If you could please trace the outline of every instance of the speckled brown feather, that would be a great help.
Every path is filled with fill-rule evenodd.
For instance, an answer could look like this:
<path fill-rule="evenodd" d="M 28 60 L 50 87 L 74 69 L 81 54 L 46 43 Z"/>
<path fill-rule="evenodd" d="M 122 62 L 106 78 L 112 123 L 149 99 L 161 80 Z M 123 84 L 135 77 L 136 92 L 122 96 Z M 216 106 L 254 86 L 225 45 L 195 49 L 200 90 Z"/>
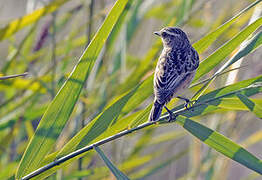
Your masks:
<path fill-rule="evenodd" d="M 163 106 L 171 100 L 171 99 L 179 94 L 189 86 L 193 79 L 197 68 L 199 64 L 199 59 L 198 54 L 194 48 L 191 45 L 185 33 L 181 30 L 177 28 L 165 28 L 160 31 L 166 32 L 166 36 L 162 38 L 164 46 L 163 50 L 159 58 L 155 72 L 154 79 L 154 89 L 155 99 L 154 104 L 151 111 L 150 118 L 149 116 L 150 121 L 154 121 L 158 119 L 161 113 Z M 169 33 L 171 35 L 168 37 Z"/>

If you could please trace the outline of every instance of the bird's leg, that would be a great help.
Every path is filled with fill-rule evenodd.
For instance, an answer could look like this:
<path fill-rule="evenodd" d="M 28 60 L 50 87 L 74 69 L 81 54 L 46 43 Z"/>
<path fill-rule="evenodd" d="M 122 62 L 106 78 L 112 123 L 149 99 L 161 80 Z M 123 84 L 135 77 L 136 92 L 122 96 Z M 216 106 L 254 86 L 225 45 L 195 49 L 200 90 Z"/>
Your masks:
<path fill-rule="evenodd" d="M 184 107 L 187 109 L 192 107 L 194 103 L 198 102 L 196 101 L 198 100 L 194 100 L 192 101 L 186 98 L 179 96 L 176 97 L 178 98 L 185 101 Z M 193 109 L 192 110 L 193 112 Z"/>
<path fill-rule="evenodd" d="M 178 115 L 174 115 L 172 111 L 167 108 L 165 104 L 164 107 L 166 109 L 170 116 L 169 117 L 169 118 L 168 122 L 175 121 L 177 116 Z"/>

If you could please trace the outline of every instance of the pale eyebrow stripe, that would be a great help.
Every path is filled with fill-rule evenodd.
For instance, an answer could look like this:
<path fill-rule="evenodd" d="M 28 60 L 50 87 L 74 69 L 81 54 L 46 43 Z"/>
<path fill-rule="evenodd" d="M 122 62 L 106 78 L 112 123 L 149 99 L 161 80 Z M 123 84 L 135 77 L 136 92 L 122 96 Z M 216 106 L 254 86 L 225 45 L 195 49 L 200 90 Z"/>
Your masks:
<path fill-rule="evenodd" d="M 171 35 L 175 36 L 178 35 L 174 33 L 169 31 L 170 30 L 167 30 L 163 31 Z"/>

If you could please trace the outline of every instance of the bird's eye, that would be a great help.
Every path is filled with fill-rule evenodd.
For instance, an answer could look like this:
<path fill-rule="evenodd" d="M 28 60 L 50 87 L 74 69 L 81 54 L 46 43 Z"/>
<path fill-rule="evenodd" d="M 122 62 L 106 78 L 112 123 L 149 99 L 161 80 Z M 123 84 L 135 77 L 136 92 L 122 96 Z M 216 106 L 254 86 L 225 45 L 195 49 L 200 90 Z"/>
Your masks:
<path fill-rule="evenodd" d="M 161 36 L 162 34 L 162 37 L 166 37 L 167 35 L 167 33 L 166 32 L 162 32 Z"/>

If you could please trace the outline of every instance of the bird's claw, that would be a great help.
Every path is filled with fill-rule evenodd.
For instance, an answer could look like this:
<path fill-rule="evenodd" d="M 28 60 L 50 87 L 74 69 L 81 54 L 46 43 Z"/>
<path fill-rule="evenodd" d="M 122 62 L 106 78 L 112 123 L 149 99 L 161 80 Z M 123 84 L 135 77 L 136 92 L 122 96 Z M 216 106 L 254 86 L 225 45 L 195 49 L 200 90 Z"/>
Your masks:
<path fill-rule="evenodd" d="M 184 105 L 184 106 L 187 110 L 191 108 L 192 108 L 192 109 L 193 112 L 195 110 L 191 107 L 193 107 L 194 104 L 197 103 L 197 100 L 193 100 L 191 101 L 187 99 Z"/>
<path fill-rule="evenodd" d="M 174 115 L 173 113 L 169 115 L 168 122 L 172 122 L 176 121 L 176 119 L 178 115 Z"/>
<path fill-rule="evenodd" d="M 176 97 L 185 101 L 184 106 L 187 110 L 193 107 L 193 104 L 197 102 L 197 100 L 192 100 L 192 101 L 186 98 L 179 96 Z M 193 109 L 192 110 L 193 112 Z"/>
<path fill-rule="evenodd" d="M 169 114 L 168 122 L 172 122 L 176 120 L 176 117 L 179 115 L 176 115 L 165 106 L 164 106 L 167 111 Z"/>

